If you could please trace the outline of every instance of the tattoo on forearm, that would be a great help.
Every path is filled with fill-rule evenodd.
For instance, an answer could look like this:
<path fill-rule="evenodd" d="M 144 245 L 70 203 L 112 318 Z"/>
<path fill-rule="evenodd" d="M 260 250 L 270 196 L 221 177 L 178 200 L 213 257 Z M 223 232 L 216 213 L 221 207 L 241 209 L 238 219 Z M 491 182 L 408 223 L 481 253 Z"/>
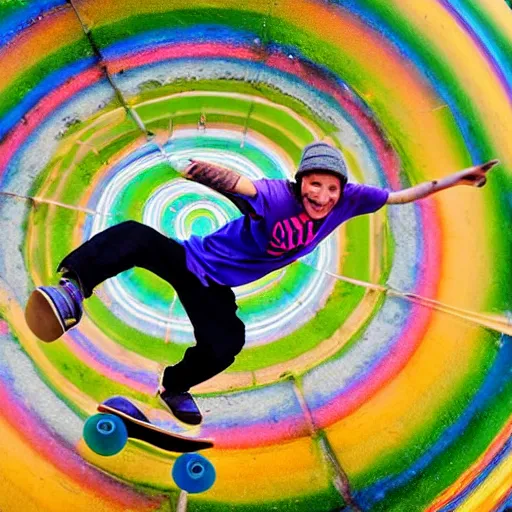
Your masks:
<path fill-rule="evenodd" d="M 197 182 L 205 185 L 220 192 L 232 192 L 236 186 L 241 177 L 239 174 L 231 170 L 208 163 L 202 162 L 195 162 L 187 169 L 187 177 Z"/>

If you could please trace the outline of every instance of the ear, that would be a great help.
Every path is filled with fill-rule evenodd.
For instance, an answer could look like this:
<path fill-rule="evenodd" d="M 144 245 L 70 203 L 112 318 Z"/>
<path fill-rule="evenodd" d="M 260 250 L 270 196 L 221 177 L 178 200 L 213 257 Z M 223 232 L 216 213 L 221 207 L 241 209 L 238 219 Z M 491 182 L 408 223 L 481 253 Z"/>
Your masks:
<path fill-rule="evenodd" d="M 290 180 L 289 184 L 291 188 L 291 190 L 299 202 L 300 201 L 301 201 L 302 194 L 301 187 L 301 179 L 298 180 L 292 183 Z"/>

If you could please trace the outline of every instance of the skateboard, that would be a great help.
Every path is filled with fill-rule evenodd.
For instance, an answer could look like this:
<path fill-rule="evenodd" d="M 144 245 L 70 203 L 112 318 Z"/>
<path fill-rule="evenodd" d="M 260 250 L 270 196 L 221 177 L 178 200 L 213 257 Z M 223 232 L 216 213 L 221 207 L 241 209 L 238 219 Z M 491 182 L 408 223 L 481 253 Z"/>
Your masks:
<path fill-rule="evenodd" d="M 212 464 L 204 457 L 196 453 L 189 453 L 213 447 L 213 442 L 205 439 L 197 439 L 179 435 L 152 424 L 145 414 L 126 398 L 120 397 L 112 397 L 98 405 L 97 409 L 99 413 L 92 416 L 85 422 L 83 433 L 84 440 L 89 448 L 96 453 L 103 456 L 111 456 L 120 452 L 125 446 L 129 438 L 139 440 L 166 451 L 184 453 L 175 461 L 172 473 L 174 481 L 179 488 L 190 493 L 197 493 L 206 491 L 212 486 L 215 480 L 215 470 Z"/>
<path fill-rule="evenodd" d="M 156 447 L 167 451 L 184 453 L 202 450 L 213 447 L 213 443 L 209 440 L 192 438 L 171 432 L 151 423 L 144 413 L 125 397 L 112 397 L 97 406 L 97 410 L 102 414 L 97 414 L 88 419 L 84 428 L 85 440 L 92 450 L 102 455 L 107 455 L 96 450 L 111 451 L 115 440 L 119 437 L 122 441 L 125 437 L 146 442 Z M 120 426 L 119 422 L 109 416 L 115 416 L 125 428 Z M 109 422 L 116 422 L 111 426 Z M 98 444 L 94 443 L 98 438 Z"/>
<path fill-rule="evenodd" d="M 25 310 L 25 317 L 27 324 L 36 337 L 43 341 L 48 342 L 54 341 L 64 334 L 65 328 L 60 321 L 59 316 L 53 303 L 44 291 L 40 289 L 36 289 L 31 294 L 28 300 Z"/>

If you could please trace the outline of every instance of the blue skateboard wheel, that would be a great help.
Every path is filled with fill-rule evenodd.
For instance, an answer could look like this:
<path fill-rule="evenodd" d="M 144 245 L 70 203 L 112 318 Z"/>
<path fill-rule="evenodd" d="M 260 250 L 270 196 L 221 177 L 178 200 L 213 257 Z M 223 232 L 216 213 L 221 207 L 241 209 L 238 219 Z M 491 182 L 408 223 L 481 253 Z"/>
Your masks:
<path fill-rule="evenodd" d="M 179 488 L 189 493 L 200 493 L 206 491 L 211 488 L 215 481 L 216 477 L 216 473 L 214 467 L 208 459 L 196 453 L 186 453 L 177 458 L 172 469 L 172 474 L 174 481 Z"/>
<path fill-rule="evenodd" d="M 103 456 L 111 456 L 117 454 L 123 449 L 127 442 L 128 436 L 126 426 L 120 418 L 112 414 L 95 414 L 87 419 L 84 425 L 83 434 L 84 440 L 89 448 L 96 453 Z"/>

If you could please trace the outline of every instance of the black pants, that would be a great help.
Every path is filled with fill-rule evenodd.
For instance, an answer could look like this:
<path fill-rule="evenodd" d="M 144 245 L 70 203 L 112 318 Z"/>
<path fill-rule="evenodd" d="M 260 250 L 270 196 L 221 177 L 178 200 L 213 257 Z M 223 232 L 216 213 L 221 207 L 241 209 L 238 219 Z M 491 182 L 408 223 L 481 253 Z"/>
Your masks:
<path fill-rule="evenodd" d="M 245 325 L 236 315 L 237 307 L 234 294 L 230 287 L 220 285 L 213 282 L 207 287 L 202 284 L 196 276 L 187 269 L 184 248 L 178 242 L 163 235 L 152 228 L 134 221 L 128 221 L 109 228 L 95 236 L 65 257 L 59 266 L 75 273 L 79 279 L 86 297 L 90 297 L 94 288 L 103 281 L 135 266 L 144 268 L 154 273 L 169 283 L 176 291 L 194 328 L 196 345 L 187 349 L 182 361 L 165 369 L 162 383 L 165 388 L 172 391 L 187 391 L 190 387 L 200 383 L 216 375 L 231 365 L 245 343 Z"/>

